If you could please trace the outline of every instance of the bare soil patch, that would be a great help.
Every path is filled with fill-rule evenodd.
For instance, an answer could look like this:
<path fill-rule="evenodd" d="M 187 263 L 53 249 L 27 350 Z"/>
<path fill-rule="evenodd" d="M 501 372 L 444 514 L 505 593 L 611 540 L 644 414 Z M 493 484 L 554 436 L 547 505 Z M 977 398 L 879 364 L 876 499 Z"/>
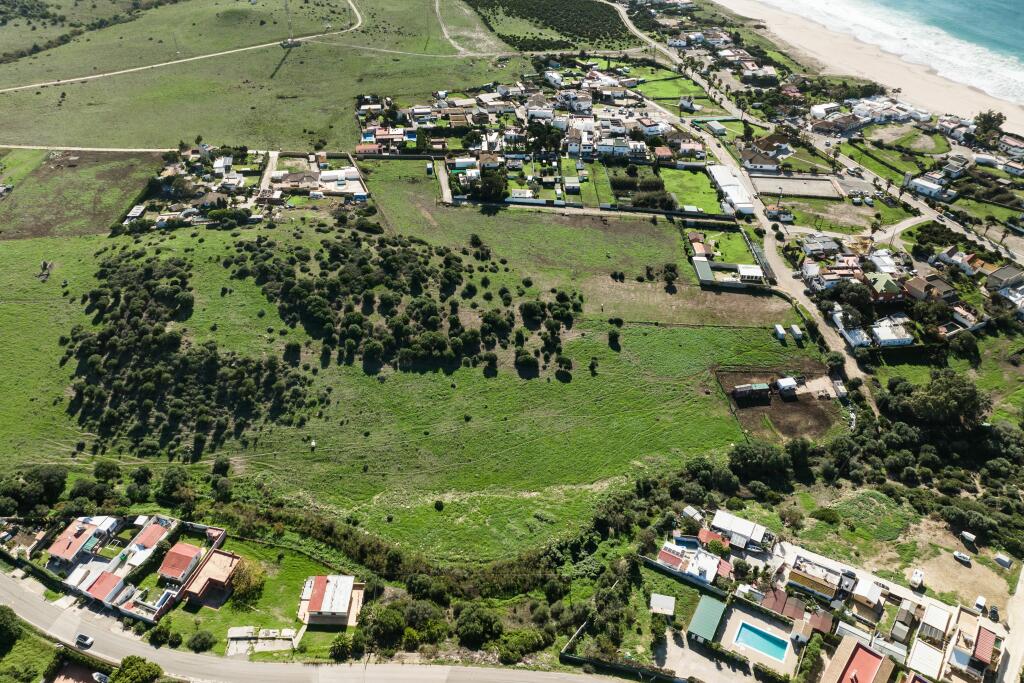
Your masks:
<path fill-rule="evenodd" d="M 795 397 L 783 398 L 774 391 L 768 398 L 738 401 L 730 394 L 736 385 L 752 383 L 772 383 L 783 374 L 769 370 L 748 371 L 720 370 L 715 374 L 728 395 L 735 414 L 743 429 L 761 438 L 774 440 L 783 439 L 787 440 L 801 436 L 817 439 L 825 435 L 840 417 L 840 411 L 833 396 L 822 398 L 830 392 L 804 388 Z M 823 365 L 811 359 L 804 359 L 802 368 L 787 368 L 786 372 L 798 370 L 803 371 L 809 382 L 823 387 L 822 379 L 827 380 Z"/>
<path fill-rule="evenodd" d="M 160 168 L 160 157 L 156 154 L 133 154 L 86 152 L 53 152 L 23 180 L 0 205 L 0 239 L 13 239 L 107 233 L 111 223 L 120 219 L 145 188 L 148 177 Z"/>

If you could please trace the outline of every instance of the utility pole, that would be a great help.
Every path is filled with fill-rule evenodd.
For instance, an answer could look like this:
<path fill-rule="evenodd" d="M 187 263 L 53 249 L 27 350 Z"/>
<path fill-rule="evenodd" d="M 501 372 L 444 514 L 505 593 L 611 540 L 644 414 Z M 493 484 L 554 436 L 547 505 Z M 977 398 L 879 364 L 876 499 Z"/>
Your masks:
<path fill-rule="evenodd" d="M 280 44 L 286 49 L 290 49 L 298 46 L 298 41 L 294 40 L 293 36 L 292 23 L 290 13 L 290 9 L 288 0 L 284 0 L 284 5 L 286 16 L 286 21 L 288 34 L 288 38 Z"/>

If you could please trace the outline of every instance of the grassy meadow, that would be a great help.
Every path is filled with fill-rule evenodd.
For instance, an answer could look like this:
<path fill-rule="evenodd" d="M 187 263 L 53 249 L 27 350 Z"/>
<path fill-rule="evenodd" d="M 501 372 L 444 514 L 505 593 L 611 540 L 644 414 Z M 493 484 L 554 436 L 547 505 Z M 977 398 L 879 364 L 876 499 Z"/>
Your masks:
<path fill-rule="evenodd" d="M 477 232 L 509 269 L 490 274 L 493 288 L 505 285 L 537 296 L 551 287 L 576 288 L 585 294 L 585 314 L 564 337 L 564 354 L 575 362 L 569 382 L 545 375 L 525 381 L 513 370 L 509 353 L 502 351 L 497 377 L 488 378 L 478 369 L 367 375 L 358 367 L 320 362 L 320 354 L 301 328 L 288 328 L 252 280 L 232 280 L 219 259 L 236 242 L 271 233 L 281 244 L 296 240 L 315 248 L 323 236 L 313 228 L 330 220 L 329 207 L 315 201 L 284 211 L 276 226 L 249 227 L 238 235 L 206 229 L 147 235 L 136 243 L 157 254 L 184 256 L 193 262 L 194 313 L 181 327 L 193 344 L 215 340 L 222 349 L 253 355 L 280 354 L 286 341 L 305 343 L 304 360 L 316 366 L 315 387 L 332 390 L 332 403 L 302 426 L 264 425 L 246 447 L 231 440 L 221 450 L 235 461 L 239 495 L 267 496 L 339 516 L 355 515 L 366 528 L 440 561 L 486 561 L 576 530 L 605 492 L 628 482 L 639 470 L 672 467 L 694 453 L 722 454 L 743 436 L 712 373 L 720 366 L 781 368 L 801 363 L 805 351 L 777 344 L 766 324 L 785 315 L 780 300 L 706 293 L 683 282 L 670 294 L 662 282 L 635 282 L 647 266 L 686 262 L 678 227 L 663 220 L 568 220 L 554 213 L 509 211 L 491 217 L 474 210 L 436 207 L 436 185 L 416 163 L 368 165 L 370 186 L 387 228 L 440 244 L 463 247 Z M 61 368 L 58 338 L 76 324 L 88 324 L 78 299 L 93 286 L 98 250 L 131 246 L 133 237 L 77 236 L 6 241 L 0 320 L 8 340 L 0 354 L 0 438 L 13 466 L 26 462 L 64 462 L 81 472 L 91 468 L 93 456 L 74 453 L 76 442 L 90 440 L 65 413 L 71 368 Z M 609 348 L 607 317 L 624 317 L 620 349 Z M 48 283 L 33 278 L 44 258 L 57 264 Z M 114 448 L 107 455 L 130 465 L 136 459 Z M 610 279 L 613 269 L 629 273 L 625 284 Z"/>
<path fill-rule="evenodd" d="M 48 236 L 105 233 L 112 222 L 119 220 L 144 188 L 148 178 L 158 170 L 162 163 L 158 154 L 138 154 L 130 155 L 28 150 L 13 150 L 0 158 L 0 164 L 5 166 L 10 158 L 10 167 L 0 171 L 0 176 L 10 177 L 15 188 L 7 198 L 0 203 L 0 240 L 30 236 Z"/>

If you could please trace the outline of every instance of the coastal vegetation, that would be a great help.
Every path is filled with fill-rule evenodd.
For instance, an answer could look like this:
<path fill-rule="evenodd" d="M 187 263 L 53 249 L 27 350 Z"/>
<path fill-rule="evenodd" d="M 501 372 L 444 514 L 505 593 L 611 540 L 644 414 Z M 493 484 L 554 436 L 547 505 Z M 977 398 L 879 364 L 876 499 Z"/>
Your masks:
<path fill-rule="evenodd" d="M 557 4 L 543 0 L 466 0 L 480 15 L 485 24 L 505 42 L 516 49 L 525 51 L 570 49 L 578 47 L 622 47 L 632 42 L 632 38 L 615 9 L 610 5 L 594 0 L 568 0 Z"/>

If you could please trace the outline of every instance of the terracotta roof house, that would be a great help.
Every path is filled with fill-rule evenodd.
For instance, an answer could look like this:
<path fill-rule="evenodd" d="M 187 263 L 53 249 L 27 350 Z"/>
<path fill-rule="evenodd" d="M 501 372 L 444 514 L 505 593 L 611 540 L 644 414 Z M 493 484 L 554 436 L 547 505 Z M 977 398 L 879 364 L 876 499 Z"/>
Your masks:
<path fill-rule="evenodd" d="M 158 575 L 167 580 L 180 583 L 186 578 L 199 561 L 202 555 L 202 551 L 199 547 L 183 542 L 178 542 L 168 551 L 158 571 Z"/>
<path fill-rule="evenodd" d="M 123 579 L 111 572 L 103 571 L 96 578 L 88 588 L 87 593 L 92 597 L 100 601 L 109 606 L 117 596 L 123 586 Z"/>
<path fill-rule="evenodd" d="M 68 563 L 74 563 L 82 551 L 86 549 L 86 545 L 95 537 L 97 526 L 75 520 L 70 523 L 51 545 L 48 551 L 51 558 Z"/>
<path fill-rule="evenodd" d="M 723 536 L 706 528 L 701 528 L 697 535 L 698 541 L 705 546 L 712 541 L 717 541 L 722 544 L 723 548 L 729 549 L 730 545 L 730 541 Z"/>
<path fill-rule="evenodd" d="M 161 525 L 155 522 L 146 526 L 132 541 L 132 546 L 139 546 L 144 549 L 149 549 L 155 547 L 160 540 L 166 535 L 168 529 Z"/>
<path fill-rule="evenodd" d="M 850 636 L 844 636 L 821 679 L 821 683 L 886 683 L 893 673 L 895 666 L 893 661 L 875 652 Z"/>

